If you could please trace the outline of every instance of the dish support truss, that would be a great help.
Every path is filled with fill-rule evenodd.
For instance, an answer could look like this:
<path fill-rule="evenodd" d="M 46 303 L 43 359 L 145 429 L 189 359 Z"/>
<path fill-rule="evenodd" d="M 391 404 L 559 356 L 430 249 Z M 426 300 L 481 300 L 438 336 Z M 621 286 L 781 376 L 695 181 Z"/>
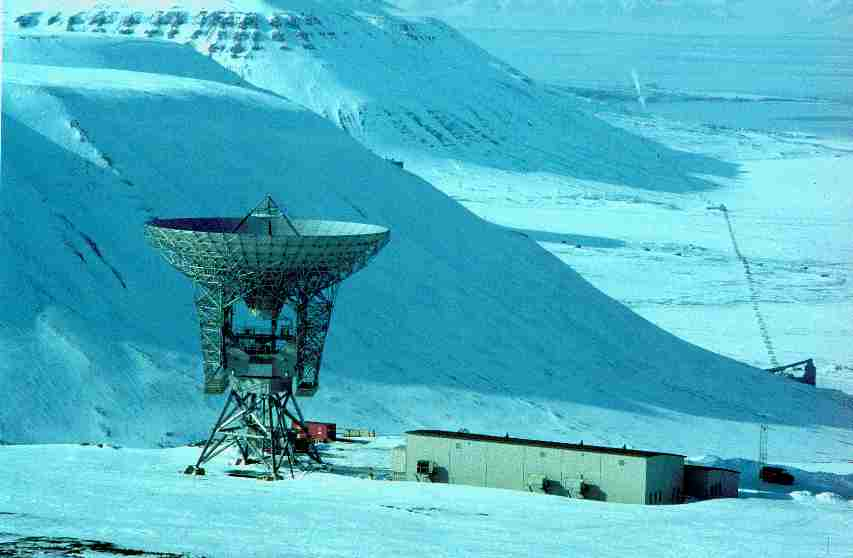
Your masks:
<path fill-rule="evenodd" d="M 195 303 L 199 323 L 204 372 L 204 391 L 210 394 L 221 394 L 229 391 L 224 407 L 195 465 L 185 469 L 187 474 L 204 474 L 203 465 L 227 449 L 237 447 L 244 463 L 260 463 L 266 468 L 268 480 L 279 479 L 281 466 L 302 467 L 299 455 L 305 455 L 315 462 L 322 463 L 313 445 L 298 440 L 295 425 L 308 432 L 296 396 L 313 396 L 318 389 L 323 350 L 340 281 L 363 267 L 388 241 L 365 243 L 365 248 L 334 251 L 328 257 L 294 262 L 283 257 L 283 263 L 253 262 L 242 248 L 242 235 L 218 235 L 211 243 L 209 233 L 146 227 L 149 242 L 159 248 L 164 258 L 191 278 L 196 286 Z M 251 379 L 238 374 L 228 364 L 228 349 L 235 346 L 234 305 L 242 301 L 261 318 L 271 321 L 270 333 L 259 336 L 284 341 L 295 348 L 295 365 L 289 377 L 263 380 Z M 295 319 L 295 335 L 278 335 L 278 318 L 283 306 L 291 306 Z M 296 446 L 300 441 L 303 446 L 297 456 Z"/>
<path fill-rule="evenodd" d="M 313 446 L 297 438 L 296 426 L 308 432 L 295 396 L 312 396 L 318 390 L 323 351 L 339 283 L 366 265 L 388 242 L 388 230 L 379 226 L 332 221 L 290 220 L 269 197 L 243 219 L 219 218 L 155 219 L 145 224 L 146 241 L 159 250 L 164 259 L 192 280 L 196 286 L 195 303 L 200 329 L 205 392 L 217 395 L 229 390 L 225 405 L 195 466 L 187 467 L 186 474 L 204 474 L 202 465 L 229 448 L 237 447 L 244 462 L 264 463 L 270 479 L 277 479 L 282 465 L 298 466 L 297 446 L 314 461 L 321 462 Z M 271 322 L 269 333 L 234 332 L 234 305 L 242 300 L 262 320 Z M 290 306 L 296 319 L 295 332 L 278 328 L 278 318 L 284 306 Z"/>
<path fill-rule="evenodd" d="M 318 388 L 322 354 L 334 304 L 338 283 L 365 266 L 370 259 L 384 247 L 388 237 L 358 244 L 359 249 L 355 250 L 352 238 L 341 237 L 341 249 L 332 250 L 323 258 L 309 259 L 289 258 L 285 253 L 279 263 L 269 254 L 246 253 L 242 234 L 222 234 L 147 226 L 146 233 L 149 243 L 158 248 L 165 260 L 188 276 L 196 284 L 195 304 L 199 321 L 204 374 L 204 391 L 210 394 L 223 394 L 227 389 L 230 375 L 225 361 L 226 333 L 232 327 L 233 305 L 243 299 L 252 310 L 275 323 L 283 305 L 291 305 L 296 316 L 297 380 L 297 395 L 312 396 Z"/>
<path fill-rule="evenodd" d="M 296 334 L 295 338 L 297 357 L 295 373 L 296 379 L 296 395 L 313 396 L 319 387 L 319 377 L 323 351 L 339 283 L 334 283 L 315 292 L 307 288 L 300 288 L 294 296 L 280 302 L 279 309 L 286 304 L 293 306 L 296 319 Z M 199 323 L 204 372 L 204 391 L 209 394 L 222 394 L 227 390 L 231 376 L 225 356 L 228 332 L 233 331 L 233 306 L 242 299 L 229 289 L 198 285 L 195 302 Z M 303 287 L 316 286 L 316 277 L 309 276 L 295 282 Z M 276 319 L 273 319 L 272 331 L 276 331 Z"/>
<path fill-rule="evenodd" d="M 205 392 L 221 394 L 230 386 L 230 391 L 222 411 L 195 465 L 187 468 L 187 474 L 204 474 L 203 465 L 227 449 L 237 447 L 244 464 L 261 463 L 267 471 L 266 479 L 280 479 L 280 469 L 286 462 L 292 473 L 294 466 L 303 467 L 297 456 L 295 423 L 304 432 L 308 431 L 295 395 L 312 396 L 317 391 L 323 350 L 339 284 L 323 270 L 302 270 L 274 279 L 271 274 L 266 281 L 259 281 L 259 276 L 243 282 L 254 285 L 253 290 L 240 296 L 230 287 L 199 284 L 195 301 L 199 319 L 205 371 Z M 296 317 L 296 336 L 285 339 L 296 348 L 296 362 L 290 376 L 269 380 L 250 379 L 236 373 L 229 365 L 227 354 L 229 347 L 235 346 L 233 321 L 235 304 L 246 298 L 254 307 L 267 309 L 257 311 L 271 321 L 270 336 L 276 340 L 285 338 L 278 336 L 277 318 L 284 304 L 292 306 Z M 307 444 L 302 453 L 317 463 L 322 463 L 313 445 Z M 283 281 L 291 288 L 284 288 Z"/>
<path fill-rule="evenodd" d="M 254 383 L 255 389 L 240 390 L 236 386 L 230 392 L 220 415 L 195 465 L 187 467 L 185 474 L 203 475 L 205 471 L 202 466 L 229 448 L 238 447 L 242 464 L 262 463 L 267 471 L 265 478 L 269 480 L 279 480 L 281 468 L 287 463 L 292 478 L 295 467 L 303 468 L 296 451 L 297 435 L 293 428 L 288 428 L 288 421 L 301 427 L 303 433 L 308 431 L 296 399 L 289 389 L 279 392 L 258 388 L 260 384 Z M 323 464 L 314 446 L 306 443 L 304 454 L 317 463 Z M 295 412 L 288 410 L 289 403 Z"/>

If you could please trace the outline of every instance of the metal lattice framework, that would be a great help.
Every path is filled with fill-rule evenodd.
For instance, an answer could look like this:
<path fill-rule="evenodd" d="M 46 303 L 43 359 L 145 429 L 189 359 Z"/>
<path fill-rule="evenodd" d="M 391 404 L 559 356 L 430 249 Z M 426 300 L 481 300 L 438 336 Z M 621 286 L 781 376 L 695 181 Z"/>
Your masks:
<path fill-rule="evenodd" d="M 238 446 L 245 460 L 265 463 L 274 479 L 282 463 L 288 460 L 293 466 L 293 430 L 286 426 L 287 417 L 304 428 L 295 395 L 310 396 L 318 390 L 322 355 L 339 283 L 366 265 L 389 241 L 389 230 L 379 226 L 347 222 L 289 219 L 269 196 L 244 218 L 207 218 L 155 219 L 145 224 L 146 239 L 172 265 L 196 283 L 195 304 L 199 321 L 206 393 L 219 394 L 231 388 L 226 405 L 194 470 L 197 474 L 201 465 L 228 447 Z M 250 335 L 253 349 L 239 344 L 242 337 L 233 330 L 234 306 L 241 301 L 258 316 L 271 322 L 270 334 Z M 278 333 L 277 319 L 285 306 L 291 307 L 297 321 L 293 339 Z M 285 370 L 278 370 L 269 355 L 279 353 L 278 342 L 291 346 L 296 361 Z M 266 362 L 267 375 L 261 377 L 247 372 L 250 363 Z M 245 357 L 241 373 L 229 355 L 236 349 L 237 364 Z M 265 355 L 251 359 L 248 353 Z M 288 403 L 294 406 L 295 413 L 288 410 Z"/>
<path fill-rule="evenodd" d="M 335 221 L 291 220 L 279 212 L 269 197 L 245 218 L 156 219 L 146 224 L 145 231 L 148 242 L 159 250 L 167 261 L 195 282 L 198 288 L 195 300 L 200 326 L 206 393 L 223 393 L 227 385 L 227 371 L 222 367 L 224 349 L 223 326 L 230 325 L 229 308 L 241 300 L 263 317 L 274 319 L 285 304 L 296 308 L 299 354 L 299 382 L 304 396 L 317 390 L 321 357 L 338 283 L 362 268 L 388 242 L 389 230 L 379 226 Z M 258 216 L 261 211 L 272 214 L 272 218 Z"/>
<path fill-rule="evenodd" d="M 195 466 L 188 467 L 186 473 L 197 473 L 201 466 L 229 448 L 237 447 L 243 464 L 262 463 L 268 471 L 270 480 L 280 479 L 279 470 L 287 462 L 292 476 L 294 466 L 299 464 L 295 449 L 296 436 L 294 430 L 288 427 L 288 420 L 305 428 L 303 415 L 292 393 L 259 392 L 254 390 L 242 391 L 236 389 L 231 391 Z M 312 460 L 320 462 L 319 456 L 312 446 L 305 450 Z M 294 412 L 288 410 L 288 403 L 293 404 Z"/>

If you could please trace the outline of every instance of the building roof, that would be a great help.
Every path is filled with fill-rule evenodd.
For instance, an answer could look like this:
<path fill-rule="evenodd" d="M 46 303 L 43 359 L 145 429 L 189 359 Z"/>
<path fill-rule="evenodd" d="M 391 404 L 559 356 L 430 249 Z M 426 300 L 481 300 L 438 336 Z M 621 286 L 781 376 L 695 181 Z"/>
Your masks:
<path fill-rule="evenodd" d="M 519 438 L 494 436 L 461 432 L 455 432 L 436 430 L 415 430 L 406 432 L 408 434 L 429 437 L 491 442 L 513 445 L 539 447 L 596 453 L 642 457 L 671 456 L 684 458 L 684 455 L 671 453 L 648 451 L 633 449 L 607 447 L 583 444 L 575 444 Z"/>
<path fill-rule="evenodd" d="M 735 470 L 726 468 L 706 466 L 702 465 L 693 464 L 685 463 L 685 469 L 689 468 L 705 470 L 713 470 L 730 472 L 738 474 L 741 474 L 740 471 Z"/>

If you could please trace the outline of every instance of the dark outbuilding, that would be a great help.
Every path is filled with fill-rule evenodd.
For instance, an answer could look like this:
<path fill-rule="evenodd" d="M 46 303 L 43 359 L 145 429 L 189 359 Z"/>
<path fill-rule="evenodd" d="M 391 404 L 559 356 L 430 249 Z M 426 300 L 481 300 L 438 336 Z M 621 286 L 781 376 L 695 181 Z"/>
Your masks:
<path fill-rule="evenodd" d="M 684 469 L 684 491 L 685 495 L 701 500 L 719 498 L 737 498 L 740 472 L 731 469 L 685 464 Z"/>

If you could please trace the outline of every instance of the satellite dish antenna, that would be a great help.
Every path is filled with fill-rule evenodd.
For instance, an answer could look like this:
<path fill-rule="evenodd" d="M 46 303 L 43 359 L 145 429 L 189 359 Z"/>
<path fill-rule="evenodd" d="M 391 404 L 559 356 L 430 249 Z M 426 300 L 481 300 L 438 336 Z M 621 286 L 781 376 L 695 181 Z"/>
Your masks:
<path fill-rule="evenodd" d="M 197 288 L 195 303 L 200 326 L 205 393 L 220 394 L 230 388 L 226 403 L 196 464 L 184 471 L 189 474 L 205 474 L 202 465 L 223 451 L 236 445 L 245 463 L 256 462 L 265 465 L 270 479 L 278 479 L 280 466 L 287 460 L 291 470 L 300 463 L 295 454 L 296 425 L 307 433 L 296 396 L 313 396 L 318 389 L 322 354 L 339 283 L 362 268 L 389 242 L 389 229 L 380 226 L 336 221 L 290 219 L 269 195 L 243 218 L 197 218 L 155 219 L 145 224 L 145 238 L 168 262 L 192 280 Z M 234 327 L 234 309 L 241 300 L 255 316 L 270 323 L 267 332 Z M 295 331 L 277 322 L 285 306 L 295 315 Z M 308 456 L 320 463 L 318 453 L 309 445 Z"/>

